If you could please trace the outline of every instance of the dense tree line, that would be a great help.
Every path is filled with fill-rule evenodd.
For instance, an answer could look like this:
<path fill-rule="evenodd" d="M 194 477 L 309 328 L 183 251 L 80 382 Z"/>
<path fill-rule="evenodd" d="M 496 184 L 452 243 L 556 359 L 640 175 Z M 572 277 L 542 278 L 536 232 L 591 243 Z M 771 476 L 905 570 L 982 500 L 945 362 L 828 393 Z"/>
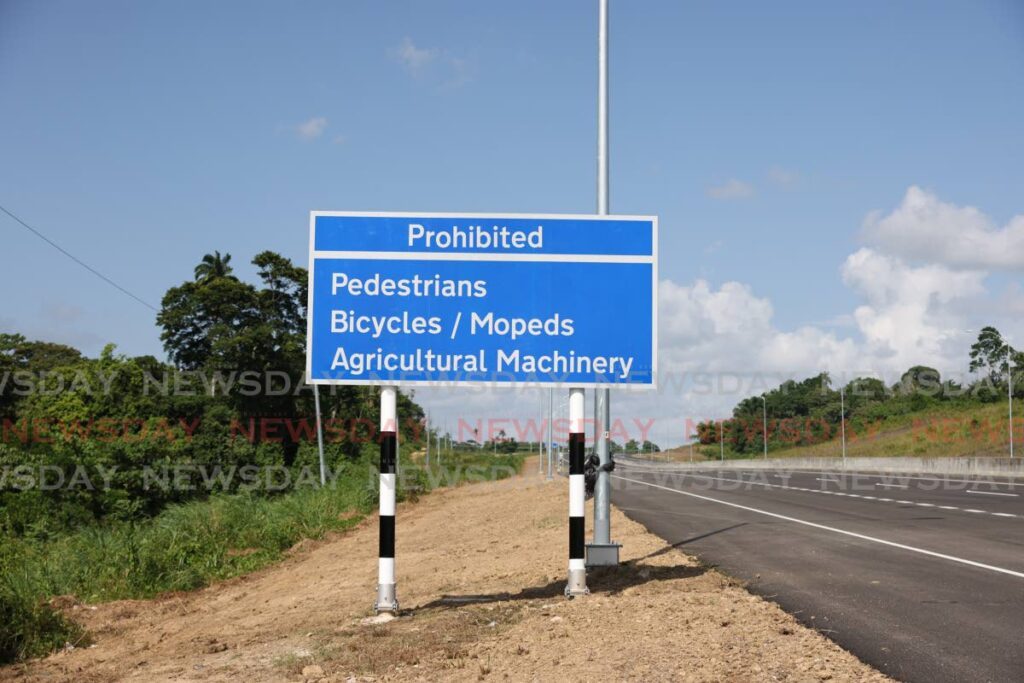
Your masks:
<path fill-rule="evenodd" d="M 260 280 L 254 285 L 235 276 L 227 254 L 208 254 L 195 269 L 193 278 L 167 290 L 157 317 L 169 363 L 150 356 L 126 357 L 109 344 L 97 358 L 88 358 L 69 346 L 27 339 L 19 334 L 0 334 L 0 473 L 0 532 L 45 534 L 105 517 L 128 519 L 155 514 L 167 504 L 220 491 L 252 490 L 264 494 L 288 489 L 306 468 L 317 469 L 313 389 L 304 383 L 307 271 L 269 250 L 252 259 Z M 329 425 L 327 450 L 330 467 L 363 458 L 372 463 L 379 420 L 379 392 L 374 386 L 321 388 L 322 411 Z M 399 394 L 401 442 L 413 444 L 424 413 L 409 396 Z M 275 475 L 238 476 L 247 468 L 273 466 Z"/>
<path fill-rule="evenodd" d="M 697 437 L 702 445 L 719 444 L 721 439 L 732 453 L 753 454 L 763 451 L 766 420 L 769 448 L 815 444 L 838 436 L 842 416 L 860 426 L 893 416 L 912 413 L 943 403 L 989 403 L 1007 400 L 1008 362 L 1013 372 L 1013 393 L 1016 398 L 1024 397 L 1024 353 L 1012 348 L 995 327 L 984 327 L 970 350 L 970 370 L 979 376 L 967 384 L 943 378 L 935 368 L 920 365 L 909 368 L 897 382 L 890 385 L 876 377 L 861 377 L 851 380 L 840 389 L 826 372 L 800 381 L 789 380 L 761 395 L 745 398 L 737 404 L 729 420 L 700 422 L 697 426 Z"/>

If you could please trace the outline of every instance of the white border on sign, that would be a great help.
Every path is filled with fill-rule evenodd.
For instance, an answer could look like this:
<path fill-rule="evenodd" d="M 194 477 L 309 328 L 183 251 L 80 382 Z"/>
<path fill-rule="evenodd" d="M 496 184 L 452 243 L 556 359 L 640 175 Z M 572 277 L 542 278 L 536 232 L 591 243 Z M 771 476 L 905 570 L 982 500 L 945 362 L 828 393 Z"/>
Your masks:
<path fill-rule="evenodd" d="M 658 347 L 658 254 L 659 220 L 657 215 L 587 214 L 560 214 L 409 212 L 310 211 L 307 309 L 307 332 L 305 380 L 307 384 L 329 385 L 378 386 L 393 384 L 401 386 L 443 388 L 473 387 L 478 388 L 562 388 L 571 387 L 602 388 L 639 391 L 657 389 Z M 553 382 L 538 381 L 416 380 L 353 379 L 313 378 L 312 370 L 314 263 L 317 258 L 344 258 L 376 260 L 518 261 L 640 263 L 651 263 L 652 267 L 652 366 L 650 383 L 622 383 L 569 381 Z M 523 254 L 472 252 L 441 253 L 437 252 L 341 251 L 316 251 L 315 246 L 316 218 L 320 216 L 383 218 L 436 218 L 578 220 L 651 222 L 652 228 L 652 253 L 647 255 L 569 254 Z"/>

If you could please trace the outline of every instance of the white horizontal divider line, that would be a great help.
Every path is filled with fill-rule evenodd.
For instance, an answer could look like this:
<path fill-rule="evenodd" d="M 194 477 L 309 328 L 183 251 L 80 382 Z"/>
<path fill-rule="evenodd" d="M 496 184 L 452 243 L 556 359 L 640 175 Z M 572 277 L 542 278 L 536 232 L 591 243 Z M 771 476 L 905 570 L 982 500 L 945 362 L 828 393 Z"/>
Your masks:
<path fill-rule="evenodd" d="M 698 494 L 612 474 L 613 478 L 671 492 L 760 514 L 806 526 L 892 547 L 969 566 L 988 570 L 1024 579 L 1024 573 L 959 557 L 928 550 L 858 533 L 763 510 Z"/>
<path fill-rule="evenodd" d="M 651 223 L 657 219 L 657 215 L 627 214 L 530 213 L 514 213 L 501 212 L 491 213 L 469 212 L 420 212 L 398 211 L 352 211 L 314 210 L 310 213 L 315 217 L 345 217 L 364 218 L 368 217 L 397 218 L 483 219 L 490 220 L 538 220 L 575 222 L 586 221 Z"/>
<path fill-rule="evenodd" d="M 346 251 L 318 250 L 313 252 L 313 259 L 409 260 L 466 261 L 560 262 L 617 263 L 654 264 L 654 256 L 650 255 L 559 254 L 467 252 L 454 252 L 448 253 L 436 252 L 382 251 Z"/>

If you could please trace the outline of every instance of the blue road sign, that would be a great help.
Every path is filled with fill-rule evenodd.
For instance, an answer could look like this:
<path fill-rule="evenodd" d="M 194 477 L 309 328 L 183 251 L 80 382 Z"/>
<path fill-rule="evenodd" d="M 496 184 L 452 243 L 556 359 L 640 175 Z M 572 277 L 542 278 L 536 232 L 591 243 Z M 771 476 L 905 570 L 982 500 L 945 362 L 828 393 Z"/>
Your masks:
<path fill-rule="evenodd" d="M 307 381 L 324 384 L 607 386 L 631 385 L 653 387 L 656 379 L 657 218 L 644 216 L 504 215 L 311 212 Z"/>

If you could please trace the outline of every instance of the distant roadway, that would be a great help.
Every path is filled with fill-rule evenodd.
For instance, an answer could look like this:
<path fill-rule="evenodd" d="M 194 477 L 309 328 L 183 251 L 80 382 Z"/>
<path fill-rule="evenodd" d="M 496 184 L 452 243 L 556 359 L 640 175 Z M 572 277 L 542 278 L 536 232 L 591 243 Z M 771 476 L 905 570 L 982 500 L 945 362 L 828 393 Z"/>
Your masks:
<path fill-rule="evenodd" d="M 746 582 L 753 592 L 765 596 L 876 668 L 897 679 L 925 683 L 945 681 L 1024 681 L 1024 481 L 938 476 L 748 470 L 680 470 L 664 465 L 619 458 L 612 478 L 614 505 L 669 543 Z"/>

